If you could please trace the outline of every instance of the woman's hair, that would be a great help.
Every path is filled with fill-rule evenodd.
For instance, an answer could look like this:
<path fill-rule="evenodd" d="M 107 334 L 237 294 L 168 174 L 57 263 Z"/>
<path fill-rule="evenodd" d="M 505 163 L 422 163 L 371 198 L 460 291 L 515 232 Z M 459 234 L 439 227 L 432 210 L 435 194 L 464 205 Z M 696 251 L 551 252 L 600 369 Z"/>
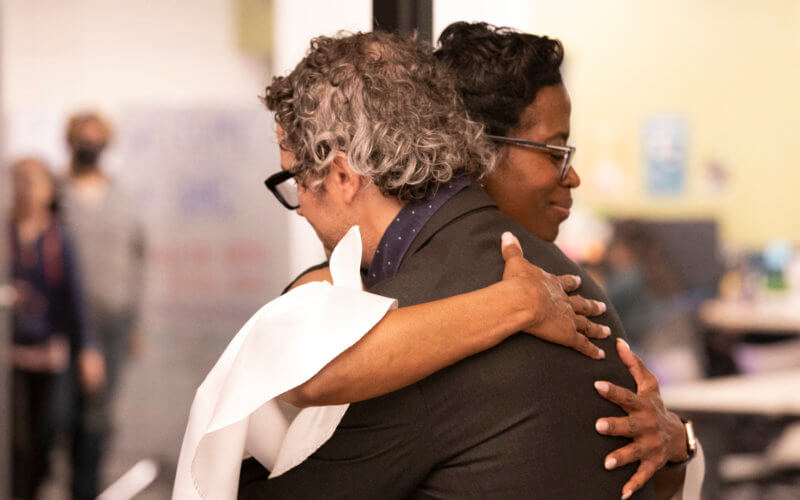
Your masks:
<path fill-rule="evenodd" d="M 411 37 L 381 31 L 314 38 L 306 56 L 288 76 L 275 77 L 267 88 L 263 101 L 275 114 L 276 121 L 282 130 L 281 148 L 294 154 L 296 162 L 292 169 L 311 190 L 320 187 L 337 152 L 344 152 L 352 169 L 375 184 L 383 194 L 405 201 L 430 196 L 439 185 L 460 174 L 480 178 L 487 174 L 493 162 L 492 147 L 482 133 L 482 126 L 470 120 L 452 81 L 434 59 L 431 47 Z"/>
<path fill-rule="evenodd" d="M 83 126 L 89 122 L 94 122 L 98 124 L 105 130 L 106 142 L 104 146 L 111 142 L 113 135 L 113 129 L 109 122 L 104 116 L 97 112 L 93 111 L 85 111 L 74 114 L 69 118 L 66 129 L 66 141 L 70 147 L 75 148 L 78 144 L 80 140 L 80 132 Z"/>
<path fill-rule="evenodd" d="M 55 214 L 59 213 L 60 204 L 59 206 L 58 184 L 54 175 L 47 162 L 42 158 L 34 156 L 29 156 L 20 158 L 12 162 L 9 169 L 11 176 L 15 175 L 19 172 L 30 169 L 34 169 L 45 175 L 51 185 L 52 191 L 52 199 L 49 206 L 50 211 Z M 17 219 L 17 206 L 12 206 L 12 219 Z"/>
<path fill-rule="evenodd" d="M 439 47 L 435 52 L 435 57 L 449 69 L 471 118 L 483 124 L 488 134 L 504 136 L 510 128 L 518 127 L 523 110 L 534 101 L 538 92 L 544 87 L 562 83 L 560 68 L 563 58 L 563 47 L 560 41 L 546 37 L 522 33 L 506 27 L 498 27 L 485 23 L 456 22 L 448 26 L 439 37 Z"/>

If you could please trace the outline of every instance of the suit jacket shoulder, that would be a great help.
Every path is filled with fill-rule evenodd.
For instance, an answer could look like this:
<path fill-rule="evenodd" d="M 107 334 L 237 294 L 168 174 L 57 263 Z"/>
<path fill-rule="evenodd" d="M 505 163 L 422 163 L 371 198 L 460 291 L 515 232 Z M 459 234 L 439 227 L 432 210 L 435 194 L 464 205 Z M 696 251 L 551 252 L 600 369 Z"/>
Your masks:
<path fill-rule="evenodd" d="M 553 274 L 581 274 L 582 284 L 579 294 L 606 302 L 609 310 L 597 321 L 612 327 L 613 338 L 599 342 L 608 355 L 606 361 L 594 361 L 568 348 L 551 344 L 521 333 L 493 348 L 438 372 L 418 384 L 425 403 L 426 426 L 434 437 L 437 465 L 421 485 L 420 492 L 435 491 L 446 497 L 478 496 L 504 498 L 526 497 L 531 491 L 542 492 L 542 498 L 610 498 L 617 495 L 636 468 L 631 465 L 608 473 L 602 466 L 606 454 L 630 441 L 598 435 L 593 428 L 597 417 L 624 416 L 620 408 L 599 397 L 592 384 L 597 380 L 606 380 L 635 390 L 634 381 L 616 354 L 615 337 L 624 336 L 620 320 L 597 284 L 553 244 L 542 241 L 502 214 L 481 189 L 468 188 L 442 207 L 421 231 L 403 261 L 397 275 L 376 285 L 370 291 L 398 298 L 401 306 L 426 302 L 485 287 L 501 279 L 504 264 L 500 251 L 500 234 L 510 230 L 520 239 L 526 258 Z M 640 498 L 649 498 L 650 489 L 639 492 Z"/>

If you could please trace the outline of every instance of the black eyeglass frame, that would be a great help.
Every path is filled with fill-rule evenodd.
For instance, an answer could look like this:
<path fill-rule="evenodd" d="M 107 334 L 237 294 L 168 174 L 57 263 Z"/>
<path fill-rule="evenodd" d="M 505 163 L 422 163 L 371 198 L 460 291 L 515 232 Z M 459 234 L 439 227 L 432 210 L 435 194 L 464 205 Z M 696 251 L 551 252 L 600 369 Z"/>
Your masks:
<path fill-rule="evenodd" d="M 295 205 L 290 204 L 278 190 L 280 184 L 296 177 L 296 174 L 287 170 L 282 170 L 274 174 L 267 178 L 264 182 L 266 187 L 278 200 L 283 206 L 290 210 L 295 210 L 299 208 L 299 204 Z"/>
<path fill-rule="evenodd" d="M 561 182 L 565 180 L 572 163 L 576 148 L 572 146 L 561 146 L 509 137 L 492 135 L 487 135 L 488 138 L 496 142 L 501 142 L 526 147 L 557 151 L 563 154 L 562 163 L 559 168 L 559 178 Z"/>

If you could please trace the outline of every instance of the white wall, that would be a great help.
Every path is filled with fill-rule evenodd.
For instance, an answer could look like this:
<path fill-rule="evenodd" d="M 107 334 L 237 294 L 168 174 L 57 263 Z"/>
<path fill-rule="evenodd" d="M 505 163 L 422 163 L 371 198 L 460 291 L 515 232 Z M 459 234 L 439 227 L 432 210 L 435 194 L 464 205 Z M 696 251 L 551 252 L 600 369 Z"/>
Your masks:
<path fill-rule="evenodd" d="M 11 155 L 40 152 L 58 166 L 66 160 L 61 130 L 64 118 L 77 109 L 99 108 L 115 119 L 123 109 L 139 105 L 189 107 L 237 104 L 258 107 L 256 96 L 262 92 L 268 71 L 268 62 L 245 56 L 237 50 L 233 2 L 229 0 L 68 0 L 2 0 L 4 4 L 1 79 L 3 106 L 7 118 L 5 138 Z M 113 150 L 109 158 L 114 167 Z"/>
<path fill-rule="evenodd" d="M 85 106 L 101 106 L 112 112 L 131 102 L 188 103 L 253 102 L 267 75 L 265 63 L 243 56 L 237 49 L 233 3 L 229 0 L 68 0 L 5 0 L 3 56 L 5 66 L 2 73 L 5 105 L 9 111 L 33 105 L 70 109 Z"/>

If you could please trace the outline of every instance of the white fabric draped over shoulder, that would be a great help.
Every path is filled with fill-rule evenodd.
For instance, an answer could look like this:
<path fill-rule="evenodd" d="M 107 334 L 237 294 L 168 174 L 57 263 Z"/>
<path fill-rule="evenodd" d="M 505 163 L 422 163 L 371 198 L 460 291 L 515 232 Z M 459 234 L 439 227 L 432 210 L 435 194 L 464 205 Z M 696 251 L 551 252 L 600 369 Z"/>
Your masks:
<path fill-rule="evenodd" d="M 237 492 L 241 459 L 252 455 L 271 472 L 270 477 L 278 476 L 302 462 L 328 440 L 343 417 L 348 405 L 306 408 L 290 423 L 279 408 L 276 397 L 308 380 L 332 360 L 359 340 L 392 309 L 397 307 L 396 300 L 364 292 L 360 275 L 362 249 L 359 229 L 352 227 L 331 254 L 330 265 L 334 285 L 323 282 L 305 284 L 263 306 L 249 319 L 232 340 L 196 392 L 180 454 L 173 492 L 173 499 L 235 499 Z"/>

